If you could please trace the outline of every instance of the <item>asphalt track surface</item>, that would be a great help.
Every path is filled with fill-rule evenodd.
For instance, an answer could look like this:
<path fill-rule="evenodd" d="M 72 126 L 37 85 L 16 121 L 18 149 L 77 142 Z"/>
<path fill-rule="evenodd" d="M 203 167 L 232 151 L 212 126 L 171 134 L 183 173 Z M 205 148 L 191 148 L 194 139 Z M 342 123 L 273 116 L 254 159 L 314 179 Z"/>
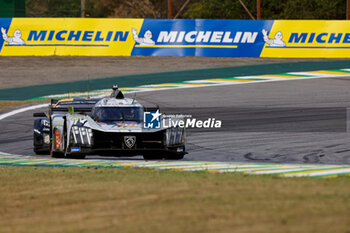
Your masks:
<path fill-rule="evenodd" d="M 199 115 L 203 117 L 220 117 L 224 127 L 226 122 L 231 122 L 233 117 L 231 112 L 243 108 L 253 109 L 288 108 L 309 108 L 332 107 L 347 108 L 350 104 L 350 78 L 323 78 L 321 79 L 296 80 L 277 82 L 254 83 L 243 85 L 234 85 L 179 89 L 139 93 L 136 95 L 139 101 L 147 104 L 152 103 L 157 103 L 163 111 L 169 109 L 189 112 L 180 112 L 178 113 Z M 295 132 L 288 130 L 281 130 L 279 125 L 270 124 L 266 133 L 262 130 L 254 132 L 254 125 L 247 130 L 236 130 L 232 129 L 224 130 L 187 130 L 187 149 L 189 153 L 184 160 L 191 161 L 220 161 L 292 163 L 350 164 L 350 136 L 346 127 L 338 132 L 324 132 L 310 131 L 304 132 Z M 14 154 L 29 155 L 34 155 L 32 148 L 33 122 L 32 113 L 45 110 L 44 108 L 39 110 L 25 112 L 0 121 L 0 151 Z M 279 120 L 275 113 L 271 112 L 262 116 L 263 123 Z M 340 121 L 331 114 L 326 116 L 331 123 Z M 292 119 L 286 122 L 287 128 L 292 129 L 295 124 Z M 227 114 L 215 115 L 219 108 L 221 112 L 227 112 Z M 131 159 L 143 159 L 138 156 Z M 94 155 L 87 158 L 96 158 Z M 119 159 L 113 157 L 109 159 Z"/>

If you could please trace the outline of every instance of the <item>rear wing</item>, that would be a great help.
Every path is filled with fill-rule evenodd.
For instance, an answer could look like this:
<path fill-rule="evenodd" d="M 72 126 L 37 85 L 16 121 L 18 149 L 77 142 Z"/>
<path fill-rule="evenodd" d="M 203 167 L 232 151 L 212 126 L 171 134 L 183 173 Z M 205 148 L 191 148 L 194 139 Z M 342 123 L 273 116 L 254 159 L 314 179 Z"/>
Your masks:
<path fill-rule="evenodd" d="M 51 99 L 51 104 L 48 110 L 52 113 L 57 112 L 69 112 L 70 109 L 73 108 L 75 113 L 90 113 L 92 109 L 95 105 L 100 99 L 69 99 L 61 100 Z"/>

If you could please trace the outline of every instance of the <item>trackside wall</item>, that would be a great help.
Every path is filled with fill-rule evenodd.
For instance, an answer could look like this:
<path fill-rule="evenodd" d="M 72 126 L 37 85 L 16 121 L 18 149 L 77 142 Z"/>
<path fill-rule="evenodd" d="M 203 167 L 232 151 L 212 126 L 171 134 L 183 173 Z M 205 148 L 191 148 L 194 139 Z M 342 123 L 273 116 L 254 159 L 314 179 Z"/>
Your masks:
<path fill-rule="evenodd" d="M 0 18 L 1 33 L 0 38 L 0 56 L 51 56 L 55 55 L 64 56 L 196 56 L 241 57 L 330 58 L 350 58 L 350 21 L 302 20 L 216 20 L 194 19 L 171 20 L 159 19 L 116 19 L 78 18 Z"/>

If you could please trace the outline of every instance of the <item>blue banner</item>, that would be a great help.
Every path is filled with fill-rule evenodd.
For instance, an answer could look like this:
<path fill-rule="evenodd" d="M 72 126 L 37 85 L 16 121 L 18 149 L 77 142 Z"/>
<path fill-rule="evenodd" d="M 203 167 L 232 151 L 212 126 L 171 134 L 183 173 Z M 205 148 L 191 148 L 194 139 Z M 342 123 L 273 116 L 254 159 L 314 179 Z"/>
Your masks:
<path fill-rule="evenodd" d="M 272 20 L 257 21 L 247 20 L 207 20 L 203 19 L 187 20 L 167 20 L 145 19 L 140 31 L 132 30 L 132 34 L 135 44 L 131 54 L 133 56 L 206 56 L 229 57 L 259 57 L 264 46 L 265 42 L 263 37 L 262 30 L 270 31 L 274 21 Z"/>
<path fill-rule="evenodd" d="M 12 18 L 0 18 L 0 55 L 3 45 L 5 41 L 10 41 L 8 40 L 12 39 L 7 36 L 7 33 L 9 29 L 11 24 Z"/>

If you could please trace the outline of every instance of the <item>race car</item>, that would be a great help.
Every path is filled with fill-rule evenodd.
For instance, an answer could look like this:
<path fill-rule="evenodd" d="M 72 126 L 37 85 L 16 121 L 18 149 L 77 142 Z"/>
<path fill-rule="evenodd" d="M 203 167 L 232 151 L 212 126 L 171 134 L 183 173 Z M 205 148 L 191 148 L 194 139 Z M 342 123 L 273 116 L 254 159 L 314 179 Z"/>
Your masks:
<path fill-rule="evenodd" d="M 34 113 L 33 116 L 38 117 L 34 122 L 34 152 L 38 154 L 49 153 L 52 157 L 59 158 L 72 158 L 83 159 L 87 155 L 117 156 L 128 156 L 143 155 L 144 159 L 148 160 L 159 159 L 182 159 L 187 152 L 185 150 L 185 129 L 180 127 L 166 126 L 162 126 L 157 128 L 145 127 L 145 113 L 151 113 L 158 122 L 167 121 L 176 121 L 180 119 L 163 116 L 159 111 L 158 107 L 147 108 L 140 104 L 136 99 L 126 98 L 122 92 L 114 85 L 111 96 L 103 98 L 83 98 L 52 100 L 50 105 L 48 114 L 42 113 Z"/>

